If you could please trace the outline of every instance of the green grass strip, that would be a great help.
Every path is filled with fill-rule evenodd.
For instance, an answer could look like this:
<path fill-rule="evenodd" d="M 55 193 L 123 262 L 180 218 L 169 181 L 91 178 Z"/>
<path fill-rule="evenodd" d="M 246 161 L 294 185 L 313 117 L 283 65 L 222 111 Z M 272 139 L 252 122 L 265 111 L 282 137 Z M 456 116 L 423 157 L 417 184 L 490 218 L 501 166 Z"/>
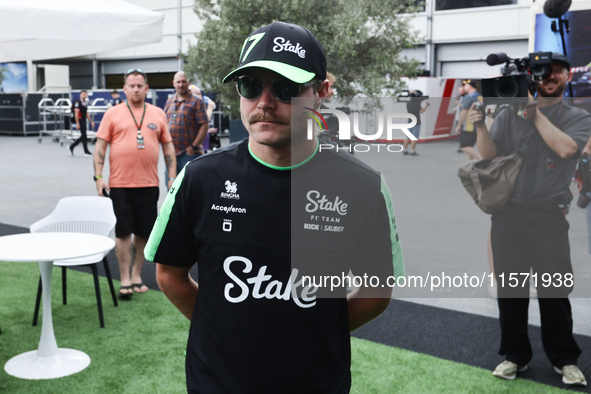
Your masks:
<path fill-rule="evenodd" d="M 392 347 L 352 337 L 352 388 L 351 393 L 368 394 L 401 393 L 441 393 L 460 394 L 464 393 L 525 394 L 529 393 L 536 394 L 564 393 L 567 391 L 551 386 L 520 378 L 510 381 L 500 379 L 493 376 L 492 371 L 415 352 Z"/>
<path fill-rule="evenodd" d="M 0 263 L 0 378 L 0 393 L 22 394 L 39 393 L 186 393 L 184 370 L 184 351 L 190 324 L 169 302 L 161 292 L 151 290 L 146 293 L 133 295 L 129 301 L 120 300 L 118 308 L 113 307 L 106 279 L 100 278 L 101 291 L 106 328 L 100 329 L 99 324 L 92 275 L 68 269 L 68 305 L 62 305 L 60 267 L 53 268 L 52 299 L 54 328 L 58 346 L 85 351 L 91 358 L 91 365 L 82 372 L 62 378 L 49 380 L 23 380 L 8 375 L 3 368 L 5 363 L 15 355 L 37 348 L 41 327 L 31 325 L 39 274 L 38 264 L 33 263 Z M 352 363 L 353 393 L 553 393 L 565 392 L 553 387 L 522 379 L 509 382 L 494 378 L 490 371 L 368 341 L 352 338 Z"/>
<path fill-rule="evenodd" d="M 0 263 L 0 359 L 0 393 L 145 393 L 186 393 L 184 366 L 184 353 L 190 322 L 178 312 L 161 292 L 151 290 L 145 293 L 133 295 L 129 301 L 119 300 L 119 307 L 114 307 L 106 279 L 101 277 L 100 282 L 105 323 L 106 328 L 100 328 L 92 275 L 68 269 L 68 305 L 62 305 L 61 284 L 61 268 L 54 266 L 52 281 L 52 308 L 55 336 L 59 347 L 80 350 L 91 356 L 91 365 L 81 372 L 67 377 L 49 380 L 23 380 L 8 375 L 4 370 L 4 364 L 14 356 L 37 348 L 41 330 L 41 318 L 37 327 L 31 326 L 39 277 L 38 263 Z M 113 281 L 117 291 L 120 284 Z"/>

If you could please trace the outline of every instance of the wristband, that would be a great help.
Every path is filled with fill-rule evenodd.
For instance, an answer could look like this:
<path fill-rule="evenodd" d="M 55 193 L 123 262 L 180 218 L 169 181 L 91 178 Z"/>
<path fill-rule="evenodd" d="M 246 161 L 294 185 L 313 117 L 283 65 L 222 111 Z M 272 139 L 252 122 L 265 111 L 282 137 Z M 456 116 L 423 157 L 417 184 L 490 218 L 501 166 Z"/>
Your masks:
<path fill-rule="evenodd" d="M 99 176 L 93 176 L 93 180 L 96 182 L 98 179 L 102 179 L 103 178 L 102 175 L 97 175 Z"/>
<path fill-rule="evenodd" d="M 199 148 L 197 146 L 193 145 L 190 146 L 195 150 L 198 150 Z"/>

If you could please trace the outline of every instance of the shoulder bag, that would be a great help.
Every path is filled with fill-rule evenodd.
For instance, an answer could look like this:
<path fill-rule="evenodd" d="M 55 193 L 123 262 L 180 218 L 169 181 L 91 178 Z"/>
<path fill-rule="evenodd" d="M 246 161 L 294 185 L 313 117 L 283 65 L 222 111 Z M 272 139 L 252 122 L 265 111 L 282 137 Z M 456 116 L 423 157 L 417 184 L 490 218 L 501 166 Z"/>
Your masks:
<path fill-rule="evenodd" d="M 528 137 L 523 147 L 513 154 L 505 156 L 498 156 L 492 159 L 476 160 L 469 161 L 460 166 L 457 174 L 460 178 L 463 185 L 480 209 L 484 212 L 490 214 L 497 211 L 502 210 L 513 193 L 515 183 L 521 172 L 527 157 L 531 156 L 536 153 L 537 146 L 541 140 L 541 137 L 535 129 Z M 537 155 L 529 158 L 534 166 Z M 530 171 L 536 168 L 532 166 Z M 535 173 L 530 175 L 534 177 Z"/>

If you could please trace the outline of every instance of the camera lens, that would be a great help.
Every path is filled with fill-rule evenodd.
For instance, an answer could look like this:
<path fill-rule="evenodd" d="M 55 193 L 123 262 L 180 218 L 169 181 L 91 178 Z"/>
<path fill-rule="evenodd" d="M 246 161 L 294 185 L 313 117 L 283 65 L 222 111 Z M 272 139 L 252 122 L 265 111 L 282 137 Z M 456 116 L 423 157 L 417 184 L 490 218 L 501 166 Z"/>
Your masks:
<path fill-rule="evenodd" d="M 495 91 L 497 97 L 505 98 L 516 97 L 519 91 L 519 87 L 515 80 L 511 79 L 502 79 L 497 85 Z"/>
<path fill-rule="evenodd" d="M 530 70 L 533 76 L 538 80 L 539 80 L 543 79 L 547 77 L 551 74 L 552 70 L 549 65 L 538 65 L 540 66 L 535 66 L 530 68 Z"/>

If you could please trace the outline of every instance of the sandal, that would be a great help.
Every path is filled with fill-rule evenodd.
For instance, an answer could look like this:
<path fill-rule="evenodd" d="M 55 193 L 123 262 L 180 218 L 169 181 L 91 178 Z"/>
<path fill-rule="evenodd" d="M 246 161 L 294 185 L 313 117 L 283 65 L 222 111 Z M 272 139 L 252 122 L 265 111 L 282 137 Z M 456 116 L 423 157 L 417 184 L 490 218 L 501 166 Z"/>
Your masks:
<path fill-rule="evenodd" d="M 137 293 L 144 293 L 148 291 L 149 289 L 145 284 L 141 283 L 137 284 L 133 284 L 129 287 L 132 287 L 133 291 Z M 146 287 L 147 288 L 145 291 L 141 291 L 142 287 Z"/>
<path fill-rule="evenodd" d="M 131 285 L 129 286 L 121 286 L 118 293 L 119 297 L 124 298 L 126 298 L 133 295 L 132 287 Z M 121 290 L 130 290 L 130 292 L 122 293 Z"/>

